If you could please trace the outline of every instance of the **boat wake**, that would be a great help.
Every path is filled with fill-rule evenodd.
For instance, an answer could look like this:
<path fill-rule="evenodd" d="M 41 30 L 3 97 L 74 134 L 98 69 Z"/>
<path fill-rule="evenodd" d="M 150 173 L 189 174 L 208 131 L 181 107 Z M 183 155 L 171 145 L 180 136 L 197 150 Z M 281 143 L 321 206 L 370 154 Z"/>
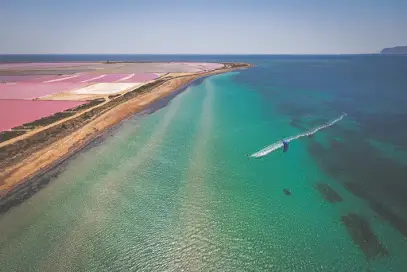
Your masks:
<path fill-rule="evenodd" d="M 317 132 L 322 129 L 327 128 L 342 120 L 347 114 L 343 113 L 341 116 L 325 124 L 312 129 L 294 136 L 289 137 L 274 143 L 262 149 L 257 152 L 249 156 L 257 158 L 265 156 L 272 152 L 281 148 L 284 146 L 283 141 L 287 142 L 287 143 L 305 136 L 311 136 Z"/>

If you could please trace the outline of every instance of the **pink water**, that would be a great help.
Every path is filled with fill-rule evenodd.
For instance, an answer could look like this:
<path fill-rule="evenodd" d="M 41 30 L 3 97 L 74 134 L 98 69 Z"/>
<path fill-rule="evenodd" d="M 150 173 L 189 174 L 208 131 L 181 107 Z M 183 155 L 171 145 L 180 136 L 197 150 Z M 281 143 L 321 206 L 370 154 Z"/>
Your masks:
<path fill-rule="evenodd" d="M 63 77 L 68 78 L 57 82 L 70 83 L 83 83 L 83 81 L 86 81 L 90 83 L 93 82 L 92 78 L 96 78 L 104 74 L 84 74 L 75 77 L 71 77 L 74 75 L 68 75 Z M 55 83 L 57 83 L 56 81 Z M 87 81 L 88 80 L 90 81 Z"/>
<path fill-rule="evenodd" d="M 8 130 L 14 127 L 22 125 L 39 119 L 67 109 L 76 107 L 85 103 L 80 101 L 42 101 L 20 100 L 0 100 L 0 131 Z"/>
<path fill-rule="evenodd" d="M 66 78 L 64 77 L 68 77 L 71 75 L 46 75 L 48 76 L 37 77 L 29 78 L 25 80 L 24 79 L 24 83 L 41 83 L 52 80 Z"/>
<path fill-rule="evenodd" d="M 85 81 L 88 83 L 109 83 L 113 82 L 134 83 L 140 83 L 149 81 L 154 79 L 158 77 L 155 73 L 142 73 L 134 74 L 128 73 L 130 74 L 86 74 L 76 77 L 61 81 L 59 82 L 66 82 L 77 83 Z"/>
<path fill-rule="evenodd" d="M 39 80 L 45 80 L 50 76 L 32 75 L 15 75 L 11 76 L 0 76 L 0 82 L 17 82 Z"/>
<path fill-rule="evenodd" d="M 0 99 L 33 99 L 41 97 L 47 95 L 75 89 L 87 86 L 89 84 L 83 83 L 64 83 L 18 83 L 4 84 L 0 84 Z"/>
<path fill-rule="evenodd" d="M 117 82 L 130 83 L 141 83 L 153 80 L 159 77 L 158 76 L 156 73 L 139 73 L 141 74 L 136 74 L 130 78 L 125 80 L 121 80 Z"/>
<path fill-rule="evenodd" d="M 128 74 L 106 74 L 106 76 L 95 81 L 96 82 L 105 83 L 114 82 L 126 77 L 130 75 Z"/>
<path fill-rule="evenodd" d="M 95 62 L 61 62 L 49 63 L 45 62 L 43 63 L 0 63 L 0 69 L 5 69 L 22 68 L 26 67 L 33 68 L 37 67 L 41 68 L 45 68 L 50 67 L 50 68 L 57 67 L 68 67 L 75 66 L 88 65 L 99 64 Z"/>

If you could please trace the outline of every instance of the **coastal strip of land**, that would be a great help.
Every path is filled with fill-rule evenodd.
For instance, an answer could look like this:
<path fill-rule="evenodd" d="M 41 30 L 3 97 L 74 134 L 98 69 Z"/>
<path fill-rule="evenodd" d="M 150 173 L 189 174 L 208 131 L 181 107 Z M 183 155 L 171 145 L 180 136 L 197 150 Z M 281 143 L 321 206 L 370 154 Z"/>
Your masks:
<path fill-rule="evenodd" d="M 69 112 L 61 119 L 55 118 L 47 121 L 43 120 L 44 125 L 12 138 L 0 143 L 0 210 L 4 210 L 1 206 L 9 206 L 8 201 L 15 201 L 14 196 L 19 194 L 19 191 L 24 190 L 24 195 L 17 197 L 24 198 L 28 194 L 27 189 L 30 185 L 30 180 L 48 170 L 81 149 L 108 129 L 134 114 L 144 109 L 152 103 L 169 95 L 186 86 L 194 81 L 207 76 L 248 68 L 251 64 L 239 63 L 225 63 L 224 67 L 210 71 L 172 75 L 168 73 L 154 81 L 132 90 L 113 96 L 105 96 L 79 107 L 75 110 Z M 26 129 L 23 125 L 22 130 Z"/>

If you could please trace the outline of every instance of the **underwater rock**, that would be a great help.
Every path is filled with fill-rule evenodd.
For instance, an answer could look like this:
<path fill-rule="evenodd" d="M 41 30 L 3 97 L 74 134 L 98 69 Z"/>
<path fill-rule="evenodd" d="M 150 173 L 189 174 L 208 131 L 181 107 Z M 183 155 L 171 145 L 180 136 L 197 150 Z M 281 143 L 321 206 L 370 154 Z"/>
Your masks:
<path fill-rule="evenodd" d="M 366 219 L 355 213 L 350 213 L 341 217 L 341 219 L 353 241 L 358 245 L 364 254 L 367 259 L 373 259 L 382 256 L 388 256 L 388 251 L 377 238 L 373 232 L 368 221 Z"/>
<path fill-rule="evenodd" d="M 292 193 L 287 189 L 283 189 L 284 194 L 288 196 L 290 196 Z"/>
<path fill-rule="evenodd" d="M 342 202 L 342 197 L 327 184 L 320 183 L 315 186 L 315 187 L 326 200 L 331 203 Z"/>

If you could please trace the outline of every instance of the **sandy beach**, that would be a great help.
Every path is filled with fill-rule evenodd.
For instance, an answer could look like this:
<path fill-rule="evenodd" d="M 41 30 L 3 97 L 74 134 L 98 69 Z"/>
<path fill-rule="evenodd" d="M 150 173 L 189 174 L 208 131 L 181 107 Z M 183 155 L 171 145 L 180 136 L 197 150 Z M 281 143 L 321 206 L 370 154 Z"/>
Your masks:
<path fill-rule="evenodd" d="M 219 69 L 208 72 L 190 73 L 181 74 L 176 76 L 167 75 L 161 79 L 161 82 L 152 88 L 152 89 L 120 103 L 101 113 L 97 113 L 91 121 L 72 131 L 67 135 L 61 132 L 61 137 L 57 134 L 54 140 L 49 144 L 39 144 L 31 146 L 29 154 L 23 155 L 16 161 L 11 158 L 7 158 L 1 163 L 0 188 L 2 202 L 7 202 L 8 197 L 29 183 L 30 179 L 41 173 L 43 173 L 79 150 L 85 146 L 100 135 L 106 130 L 117 124 L 122 120 L 144 109 L 150 104 L 162 98 L 200 78 L 212 75 L 249 67 L 247 64 L 226 64 L 224 68 Z M 91 113 L 94 108 L 103 106 L 109 102 L 108 98 L 104 103 L 68 118 L 52 124 L 47 127 L 41 128 L 42 132 L 58 125 L 62 125 L 69 120 L 73 121 L 77 118 L 87 113 Z M 19 136 L 15 139 L 2 143 L 0 147 L 4 149 L 5 145 L 19 144 Z M 32 131 L 29 135 L 25 135 L 25 137 L 33 137 L 41 131 Z M 25 149 L 20 151 L 24 153 Z"/>

